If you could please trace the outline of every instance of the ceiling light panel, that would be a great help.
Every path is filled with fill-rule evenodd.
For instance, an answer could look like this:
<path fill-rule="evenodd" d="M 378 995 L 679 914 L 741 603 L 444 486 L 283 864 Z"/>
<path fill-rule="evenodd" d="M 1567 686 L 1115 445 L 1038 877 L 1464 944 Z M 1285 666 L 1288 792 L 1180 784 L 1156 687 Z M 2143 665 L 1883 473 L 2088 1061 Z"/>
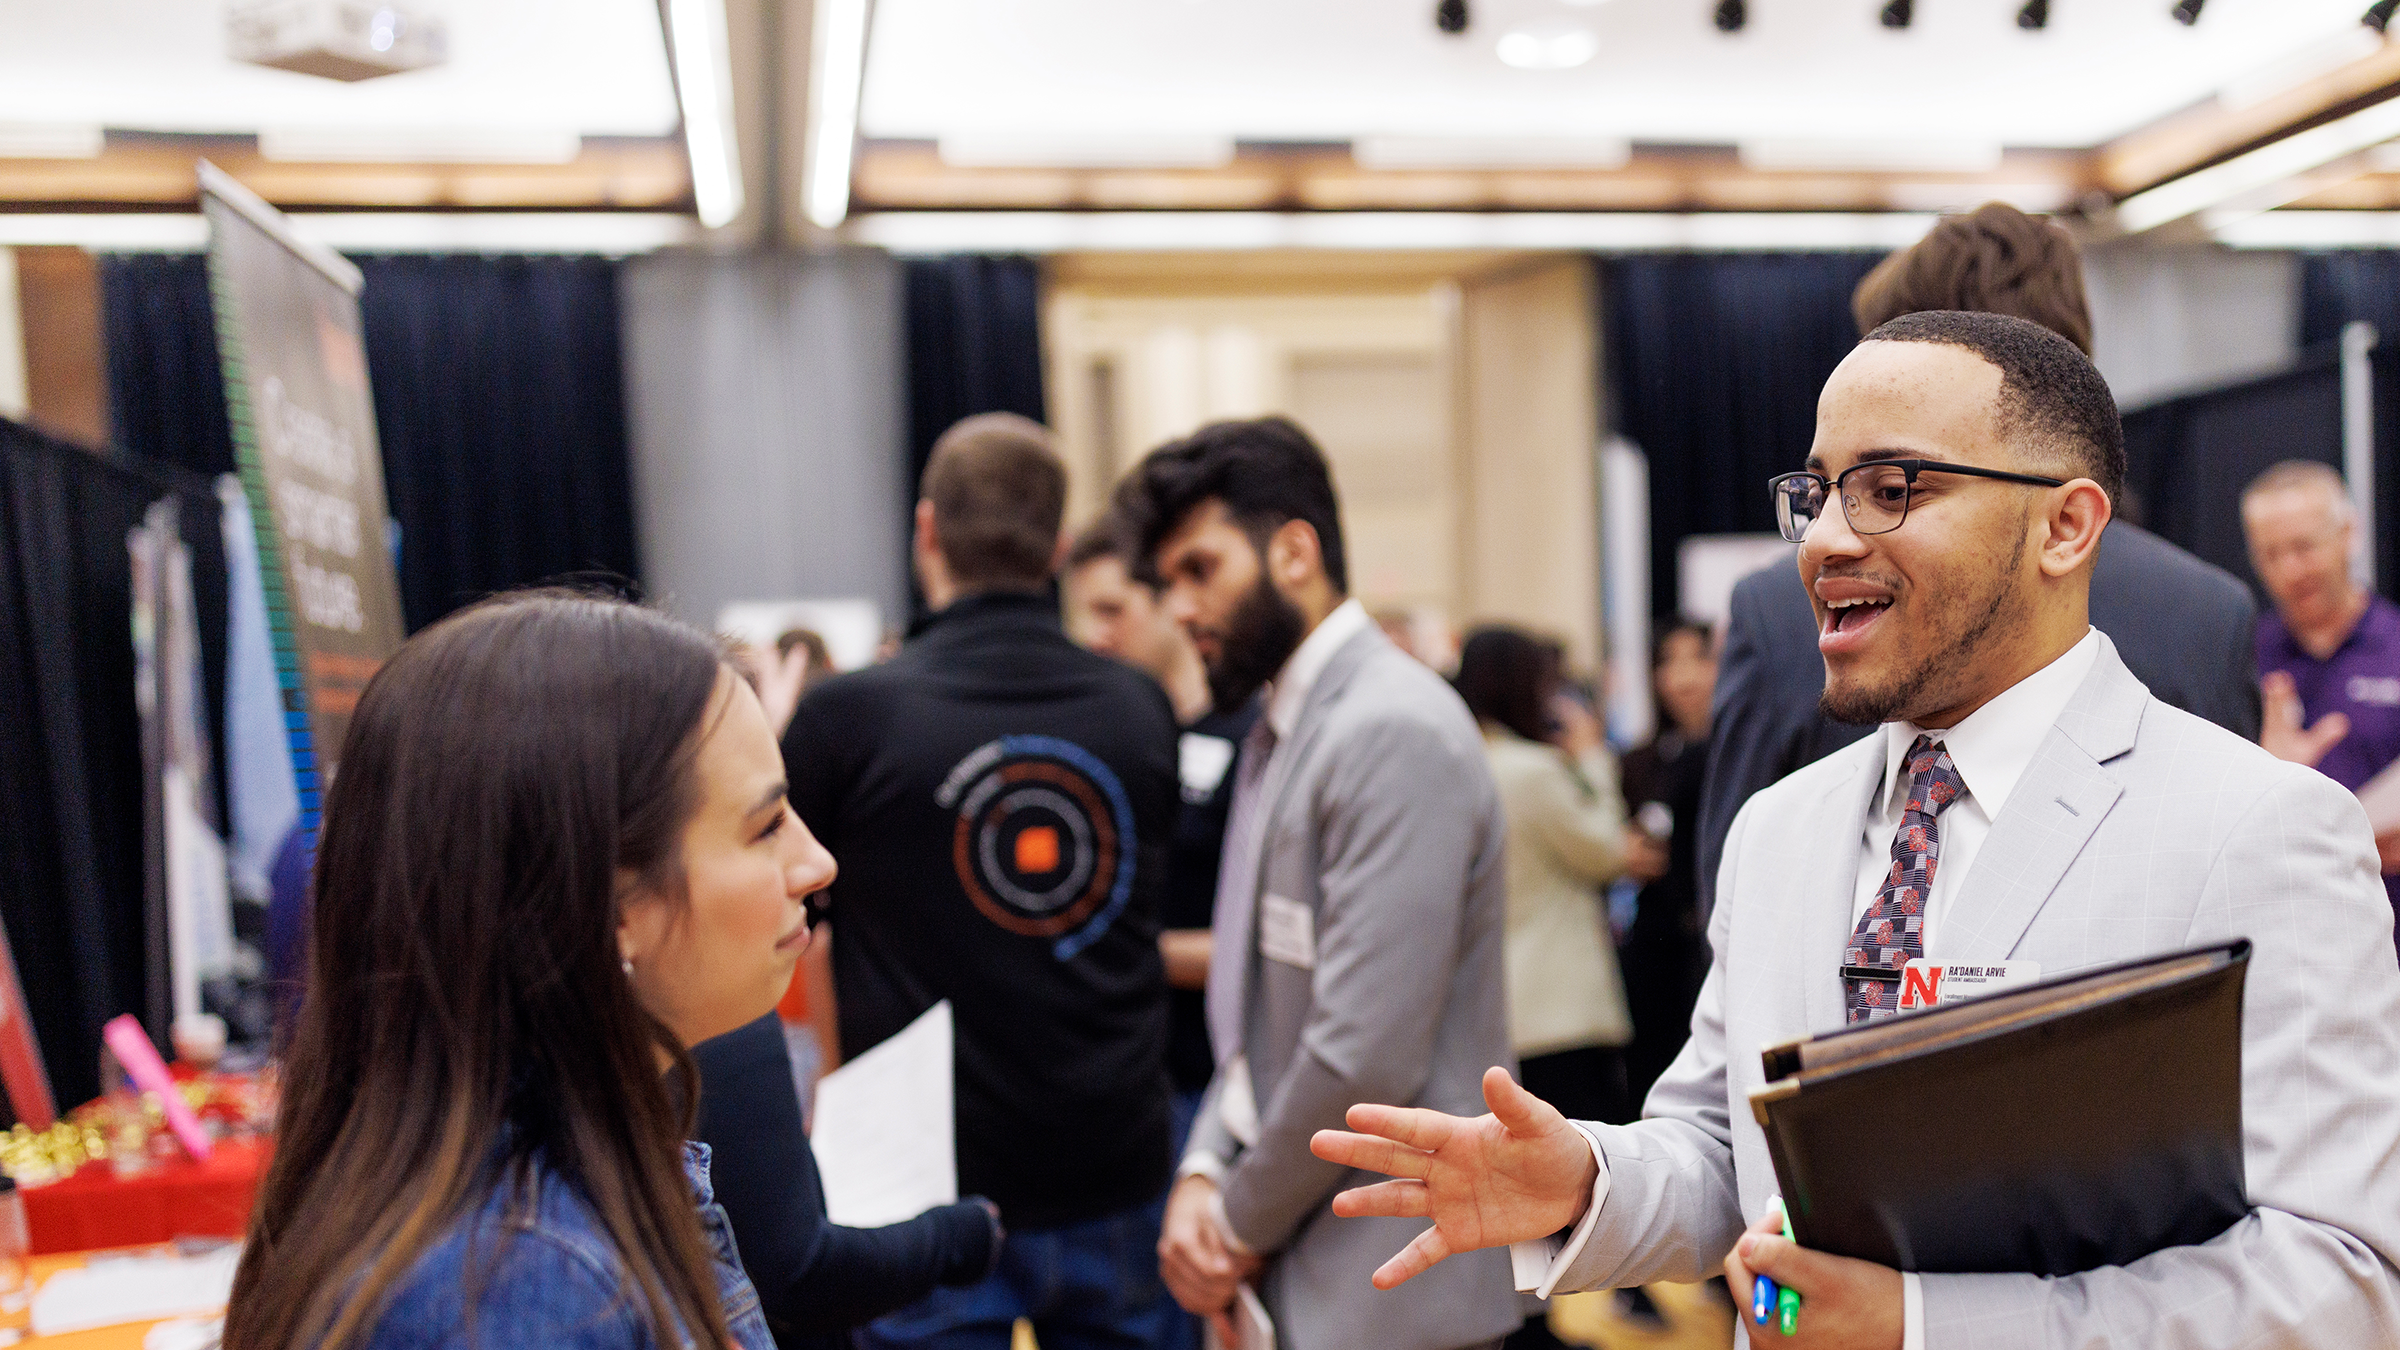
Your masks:
<path fill-rule="evenodd" d="M 1521 70 L 1560 71 L 1572 69 L 1588 63 L 1599 51 L 1598 39 L 1589 28 L 1536 26 L 1515 29 L 1502 34 L 1494 50 L 1502 63 Z"/>
<path fill-rule="evenodd" d="M 937 151 L 943 163 L 956 167 L 1167 168 L 1217 168 L 1232 162 L 1237 147 L 1229 137 L 1176 135 L 1118 136 L 1103 134 L 1043 134 L 1002 132 L 994 134 L 967 133 L 940 138 Z"/>
<path fill-rule="evenodd" d="M 21 124 L 0 123 L 0 158 L 76 159 L 97 157 L 104 148 L 104 131 L 99 125 Z"/>
<path fill-rule="evenodd" d="M 665 0 L 676 82 L 698 216 L 705 227 L 716 228 L 730 224 L 743 208 L 745 191 L 736 124 L 724 0 Z"/>
<path fill-rule="evenodd" d="M 1998 142 L 1961 142 L 1906 139 L 1818 140 L 1771 139 L 1742 142 L 1738 154 L 1745 168 L 1760 172 L 1854 172 L 1987 173 L 2000 167 L 2004 150 Z"/>
<path fill-rule="evenodd" d="M 2141 233 L 2205 211 L 2232 205 L 2264 210 L 2307 195 L 2316 186 L 2301 177 L 2400 136 L 2400 99 L 2393 99 L 2312 128 L 2132 196 L 2118 205 L 2115 220 L 2127 233 Z"/>
<path fill-rule="evenodd" d="M 848 211 L 850 181 L 858 131 L 857 116 L 868 27 L 868 0 L 814 0 L 808 125 L 803 187 L 804 213 L 818 228 L 831 229 L 841 224 Z"/>
<path fill-rule="evenodd" d="M 1618 169 L 1631 162 L 1632 144 L 1622 139 L 1527 136 L 1512 138 L 1412 137 L 1361 137 L 1352 142 L 1353 159 L 1363 168 L 1382 170 L 1472 170 L 1506 168 L 1536 169 L 1557 168 Z"/>
<path fill-rule="evenodd" d="M 1855 250 L 1887 251 L 1915 243 L 1937 219 L 1931 214 L 1765 213 L 1461 213 L 1439 212 L 1291 213 L 1221 212 L 972 212 L 882 212 L 858 217 L 844 227 L 846 238 L 905 254 L 972 252 L 1176 251 L 1291 249 L 1379 250 L 1510 249 L 1632 251 L 1689 250 L 1706 251 Z"/>
<path fill-rule="evenodd" d="M 1537 135 L 1723 145 L 1763 138 L 1871 141 L 1904 129 L 1911 138 L 2031 147 L 2090 147 L 2206 99 L 2252 71 L 2357 28 L 2360 0 L 2210 0 L 2204 21 L 2188 28 L 2171 19 L 2165 0 L 2055 0 L 2045 31 L 2017 27 L 2023 0 L 1921 4 L 1905 36 L 1876 25 L 1881 0 L 1786 0 L 1749 4 L 1739 42 L 1716 30 L 1711 0 L 1650 0 L 1571 7 L 1558 0 L 1472 0 L 1470 32 L 1449 38 L 1431 23 L 1432 5 L 1372 0 L 1215 0 L 1195 5 L 1093 0 L 876 0 L 861 121 L 867 137 L 930 140 L 971 133 L 1071 133 L 1104 126 L 1112 136 L 1205 135 L 1254 142 L 1344 142 L 1365 134 L 1502 138 Z M 1572 68 L 1531 71 L 1501 63 L 1497 44 L 1518 32 L 1546 45 L 1588 31 L 1591 55 Z"/>

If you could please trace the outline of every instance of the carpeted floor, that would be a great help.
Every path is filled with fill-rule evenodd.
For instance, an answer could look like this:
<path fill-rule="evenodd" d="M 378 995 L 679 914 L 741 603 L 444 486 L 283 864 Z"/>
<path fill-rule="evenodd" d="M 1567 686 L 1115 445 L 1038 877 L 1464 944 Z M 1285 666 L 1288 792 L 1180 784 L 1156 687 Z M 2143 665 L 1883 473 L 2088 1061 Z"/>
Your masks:
<path fill-rule="evenodd" d="M 1631 1326 L 1616 1315 L 1612 1296 L 1602 1293 L 1561 1296 L 1553 1301 L 1552 1330 L 1571 1344 L 1610 1350 L 1725 1350 L 1732 1342 L 1732 1313 L 1699 1286 L 1661 1285 L 1650 1286 L 1650 1293 L 1670 1324 L 1663 1333 Z M 1029 1326 L 1018 1325 L 1014 1350 L 1037 1350 Z"/>
<path fill-rule="evenodd" d="M 1625 1322 L 1616 1315 L 1613 1297 L 1606 1293 L 1567 1295 L 1553 1300 L 1552 1329 L 1568 1343 L 1613 1350 L 1725 1350 L 1733 1341 L 1732 1312 L 1700 1285 L 1650 1285 L 1649 1292 L 1670 1325 L 1663 1332 L 1643 1329 Z"/>

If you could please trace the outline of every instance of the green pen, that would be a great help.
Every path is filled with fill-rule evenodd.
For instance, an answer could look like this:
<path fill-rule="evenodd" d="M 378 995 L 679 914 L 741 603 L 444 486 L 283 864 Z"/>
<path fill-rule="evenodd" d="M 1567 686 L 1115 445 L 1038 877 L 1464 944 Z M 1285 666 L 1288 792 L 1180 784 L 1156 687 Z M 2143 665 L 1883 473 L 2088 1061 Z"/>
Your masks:
<path fill-rule="evenodd" d="M 1801 1298 L 1799 1292 L 1783 1284 L 1779 1289 L 1777 1302 L 1780 1333 L 1788 1337 L 1796 1334 Z M 1779 1197 L 1774 1203 L 1782 1219 L 1782 1233 L 1786 1241 L 1797 1242 L 1788 1209 Z"/>

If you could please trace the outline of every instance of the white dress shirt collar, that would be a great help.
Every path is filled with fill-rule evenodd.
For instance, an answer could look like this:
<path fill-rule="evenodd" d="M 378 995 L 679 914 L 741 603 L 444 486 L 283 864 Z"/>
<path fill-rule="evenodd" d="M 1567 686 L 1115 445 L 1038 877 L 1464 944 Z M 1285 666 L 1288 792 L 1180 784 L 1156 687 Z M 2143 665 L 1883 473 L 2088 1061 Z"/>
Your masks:
<path fill-rule="evenodd" d="M 1929 735 L 1945 747 L 1965 786 L 1988 820 L 1996 820 L 2041 743 L 2095 665 L 2099 650 L 2098 631 L 2088 628 L 2084 637 L 2052 662 L 1996 696 L 1952 728 L 1937 731 L 1899 720 L 1883 725 L 1887 759 L 1875 813 L 1887 813 L 1910 746 L 1919 735 Z"/>
<path fill-rule="evenodd" d="M 1314 686 L 1335 654 L 1352 638 L 1373 624 L 1362 603 L 1355 598 L 1346 600 L 1322 620 L 1297 647 L 1270 684 L 1266 717 L 1279 741 L 1290 739 Z"/>

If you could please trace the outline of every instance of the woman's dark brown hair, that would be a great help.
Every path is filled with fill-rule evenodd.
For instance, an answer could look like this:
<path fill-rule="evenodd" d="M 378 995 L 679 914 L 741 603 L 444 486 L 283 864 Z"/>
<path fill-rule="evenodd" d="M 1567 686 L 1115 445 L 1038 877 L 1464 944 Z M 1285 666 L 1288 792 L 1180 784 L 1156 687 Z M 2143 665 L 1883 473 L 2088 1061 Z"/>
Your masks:
<path fill-rule="evenodd" d="M 1946 216 L 1917 244 L 1888 256 L 1855 288 L 1853 313 L 1862 335 L 1901 315 L 1926 311 L 1968 311 L 1996 313 L 2025 319 L 2061 335 L 2088 355 L 2092 352 L 2092 328 L 2078 245 L 2063 227 L 1995 201 L 1969 214 Z"/>
<path fill-rule="evenodd" d="M 1530 741 L 1543 742 L 1550 738 L 1552 723 L 1551 701 L 1558 691 L 1563 657 L 1557 646 L 1514 628 L 1491 626 L 1475 630 L 1464 642 L 1455 686 L 1471 712 L 1480 720 L 1495 723 Z"/>
<path fill-rule="evenodd" d="M 555 592 L 506 595 L 446 619 L 412 639 L 374 676 L 358 705 L 326 803 L 316 871 L 310 978 L 287 1059 L 278 1146 L 254 1212 L 225 1323 L 225 1350 L 339 1349 L 360 1344 L 415 1261 L 501 1186 L 521 1204 L 535 1153 L 582 1194 L 622 1260 L 627 1292 L 663 1343 L 730 1344 L 680 1147 L 691 1131 L 693 1068 L 684 1048 L 638 1001 L 617 950 L 621 868 L 668 895 L 681 895 L 678 839 L 697 802 L 692 766 L 721 677 L 718 647 L 696 630 L 627 603 Z M 491 1268 L 479 1251 L 467 1270 Z"/>

